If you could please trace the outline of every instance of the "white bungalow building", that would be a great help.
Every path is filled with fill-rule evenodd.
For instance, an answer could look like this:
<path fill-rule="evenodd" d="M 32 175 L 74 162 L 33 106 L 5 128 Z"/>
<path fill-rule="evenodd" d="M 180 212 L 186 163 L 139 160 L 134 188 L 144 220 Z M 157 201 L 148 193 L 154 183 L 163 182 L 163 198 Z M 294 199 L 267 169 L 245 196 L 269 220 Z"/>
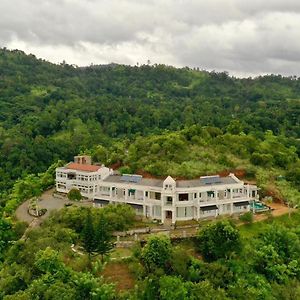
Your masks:
<path fill-rule="evenodd" d="M 242 213 L 250 210 L 250 201 L 254 201 L 258 198 L 257 187 L 252 185 L 245 184 L 233 174 L 226 177 L 214 176 L 203 176 L 198 179 L 188 180 L 175 180 L 169 176 L 165 179 L 154 179 L 144 178 L 139 175 L 124 175 L 114 174 L 113 171 L 107 168 L 79 162 L 75 156 L 76 163 L 70 163 L 62 168 L 58 168 L 56 172 L 56 187 L 58 192 L 66 193 L 73 188 L 78 188 L 83 195 L 93 200 L 96 207 L 101 207 L 111 203 L 126 203 L 130 205 L 135 209 L 137 214 L 159 220 L 163 223 L 168 219 L 173 223 L 179 220 L 197 220 L 210 217 L 215 217 L 219 215 Z"/>

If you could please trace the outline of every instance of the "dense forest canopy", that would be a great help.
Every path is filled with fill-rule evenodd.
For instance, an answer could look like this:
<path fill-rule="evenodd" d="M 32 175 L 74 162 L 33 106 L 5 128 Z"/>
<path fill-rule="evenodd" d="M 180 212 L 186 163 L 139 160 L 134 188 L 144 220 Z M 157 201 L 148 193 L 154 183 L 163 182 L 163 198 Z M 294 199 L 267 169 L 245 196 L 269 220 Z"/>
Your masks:
<path fill-rule="evenodd" d="M 107 147 L 124 138 L 131 140 L 139 136 L 162 133 L 166 130 L 175 131 L 194 125 L 215 127 L 220 129 L 222 133 L 238 134 L 243 132 L 262 139 L 267 129 L 275 135 L 283 135 L 288 138 L 287 144 L 296 146 L 299 155 L 300 78 L 291 77 L 287 78 L 279 75 L 273 75 L 254 78 L 242 79 L 231 77 L 226 73 L 207 72 L 185 68 L 179 69 L 163 65 L 143 65 L 134 67 L 116 64 L 84 67 L 78 67 L 65 64 L 57 65 L 38 59 L 33 55 L 27 55 L 21 51 L 0 49 L 0 193 L 10 188 L 15 180 L 29 173 L 37 173 L 45 171 L 51 164 L 59 159 L 70 160 L 73 155 L 99 144 Z"/>

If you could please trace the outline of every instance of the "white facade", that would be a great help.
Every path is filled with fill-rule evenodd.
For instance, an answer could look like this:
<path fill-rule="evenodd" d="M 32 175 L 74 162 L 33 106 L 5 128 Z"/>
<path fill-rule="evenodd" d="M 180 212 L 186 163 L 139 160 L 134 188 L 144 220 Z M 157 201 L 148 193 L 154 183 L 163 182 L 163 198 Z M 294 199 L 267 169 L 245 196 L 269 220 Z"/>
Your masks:
<path fill-rule="evenodd" d="M 65 168 L 58 168 L 56 174 L 56 185 L 57 191 L 66 193 L 73 188 L 77 188 L 81 191 L 82 195 L 94 200 L 94 206 L 101 207 L 110 203 L 126 203 L 130 205 L 135 209 L 137 214 L 159 220 L 163 223 L 168 219 L 172 223 L 179 221 L 190 220 L 194 219 L 197 220 L 222 215 L 240 213 L 246 212 L 250 210 L 249 202 L 258 198 L 256 186 L 244 184 L 244 182 L 239 180 L 233 173 L 226 177 L 212 176 L 206 176 L 196 180 L 183 180 L 175 181 L 172 177 L 168 176 L 165 180 L 155 179 L 148 179 L 138 175 L 113 175 L 111 170 L 105 167 L 101 167 L 96 171 L 69 170 L 67 165 Z"/>
<path fill-rule="evenodd" d="M 70 168 L 69 169 L 68 164 L 66 167 L 56 168 L 56 191 L 63 193 L 68 193 L 72 189 L 78 189 L 85 198 L 93 199 L 95 193 L 98 188 L 99 182 L 111 174 L 112 174 L 112 170 L 106 167 L 99 167 L 98 170 L 93 169 L 89 171 L 83 170 L 79 167 L 78 169 Z M 83 169 L 88 169 L 87 167 Z"/>

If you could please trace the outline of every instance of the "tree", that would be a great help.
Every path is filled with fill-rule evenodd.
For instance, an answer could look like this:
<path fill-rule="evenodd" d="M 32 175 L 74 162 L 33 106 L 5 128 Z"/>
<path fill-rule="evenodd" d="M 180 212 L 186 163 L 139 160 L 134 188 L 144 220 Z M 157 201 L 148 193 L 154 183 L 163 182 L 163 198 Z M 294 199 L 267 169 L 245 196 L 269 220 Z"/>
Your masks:
<path fill-rule="evenodd" d="M 254 254 L 254 267 L 257 272 L 265 275 L 268 280 L 273 281 L 281 282 L 281 283 L 285 282 L 288 278 L 289 272 L 289 267 L 285 264 L 272 245 L 265 245 L 256 250 Z"/>
<path fill-rule="evenodd" d="M 49 247 L 48 247 L 44 250 L 40 250 L 37 254 L 35 258 L 35 265 L 39 271 L 43 272 L 44 273 L 48 273 L 52 274 L 63 271 L 64 270 L 64 266 L 62 262 L 59 258 L 59 253 Z"/>
<path fill-rule="evenodd" d="M 10 222 L 2 218 L 0 218 L 0 260 L 2 257 L 2 255 L 8 243 L 13 237 L 12 227 Z"/>
<path fill-rule="evenodd" d="M 119 231 L 123 231 L 128 229 L 133 223 L 136 215 L 134 210 L 130 205 L 126 204 L 117 204 L 115 205 L 109 205 L 105 206 L 102 210 L 98 210 L 99 212 L 100 217 L 102 217 L 106 219 L 111 229 L 112 230 Z"/>
<path fill-rule="evenodd" d="M 80 201 L 82 198 L 82 196 L 79 190 L 75 188 L 71 189 L 68 193 L 67 196 L 69 200 L 78 201 Z"/>
<path fill-rule="evenodd" d="M 187 296 L 187 290 L 183 282 L 180 278 L 173 276 L 162 276 L 159 281 L 160 287 L 160 299 L 163 300 L 183 300 L 188 299 Z"/>
<path fill-rule="evenodd" d="M 110 231 L 110 227 L 107 221 L 102 217 L 101 216 L 96 226 L 95 241 L 96 252 L 98 252 L 101 256 L 101 260 L 103 264 L 104 258 L 105 254 L 106 255 L 113 249 L 114 245 L 112 241 L 112 235 Z"/>
<path fill-rule="evenodd" d="M 84 223 L 83 232 L 82 230 L 83 245 L 89 256 L 97 249 L 96 246 L 95 232 L 94 227 L 93 220 L 90 208 L 87 212 L 86 218 Z"/>
<path fill-rule="evenodd" d="M 231 254 L 240 250 L 241 245 L 239 232 L 231 222 L 227 221 L 221 221 L 208 225 L 202 230 L 199 231 L 198 236 L 198 247 L 200 251 L 204 258 L 208 261 L 212 261 L 221 258 L 227 258 Z"/>
<path fill-rule="evenodd" d="M 215 288 L 209 281 L 205 280 L 198 283 L 187 282 L 185 285 L 188 291 L 188 299 L 193 300 L 224 300 L 228 299 L 224 290 L 225 289 Z"/>
<path fill-rule="evenodd" d="M 148 271 L 151 272 L 158 268 L 167 269 L 169 263 L 171 259 L 172 249 L 171 243 L 169 238 L 163 235 L 159 235 L 161 236 L 153 236 L 149 237 L 147 243 L 142 250 L 142 254 L 141 257 L 144 264 Z"/>

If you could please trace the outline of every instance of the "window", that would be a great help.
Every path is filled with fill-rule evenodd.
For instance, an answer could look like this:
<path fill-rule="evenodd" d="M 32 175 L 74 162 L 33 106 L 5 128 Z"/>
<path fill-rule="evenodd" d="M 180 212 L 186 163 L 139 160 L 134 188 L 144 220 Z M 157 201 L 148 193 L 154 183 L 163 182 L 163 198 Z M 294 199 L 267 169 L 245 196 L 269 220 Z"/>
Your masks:
<path fill-rule="evenodd" d="M 215 196 L 215 192 L 213 191 L 208 191 L 207 193 L 208 197 L 214 197 Z"/>
<path fill-rule="evenodd" d="M 172 189 L 172 185 L 170 184 L 165 184 L 165 189 Z"/>
<path fill-rule="evenodd" d="M 188 201 L 188 194 L 186 193 L 184 194 L 180 194 L 178 195 L 179 201 Z"/>
<path fill-rule="evenodd" d="M 197 193 L 194 193 L 194 197 L 196 200 L 197 196 Z"/>

